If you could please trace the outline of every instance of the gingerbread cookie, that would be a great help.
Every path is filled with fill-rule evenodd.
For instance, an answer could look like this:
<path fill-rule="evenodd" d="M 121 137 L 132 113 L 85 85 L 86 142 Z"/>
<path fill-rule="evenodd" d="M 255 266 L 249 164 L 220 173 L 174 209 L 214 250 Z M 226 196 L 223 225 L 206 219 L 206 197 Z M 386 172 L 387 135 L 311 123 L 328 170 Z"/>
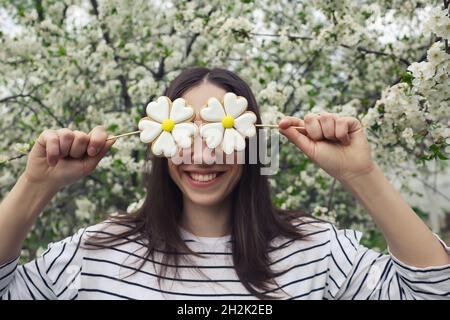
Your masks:
<path fill-rule="evenodd" d="M 208 147 L 213 149 L 220 146 L 226 154 L 230 154 L 235 151 L 241 151 L 245 149 L 246 145 L 245 138 L 254 136 L 256 133 L 255 123 L 257 119 L 255 114 L 250 111 L 246 111 L 248 104 L 246 98 L 237 95 L 231 92 L 227 92 L 224 96 L 222 104 L 218 99 L 213 97 L 208 100 L 206 107 L 200 111 L 200 116 L 206 123 L 201 126 L 200 130 L 200 134 L 205 140 Z"/>
<path fill-rule="evenodd" d="M 179 147 L 182 148 L 187 148 L 191 146 L 193 139 L 197 133 L 197 126 L 192 121 L 195 115 L 193 108 L 188 106 L 185 100 L 180 97 L 172 102 L 168 97 L 162 96 L 155 101 L 150 102 L 146 108 L 147 117 L 142 118 L 138 125 L 140 131 L 140 140 L 144 143 L 151 143 L 151 150 L 154 155 L 159 156 L 171 157 L 175 155 Z"/>

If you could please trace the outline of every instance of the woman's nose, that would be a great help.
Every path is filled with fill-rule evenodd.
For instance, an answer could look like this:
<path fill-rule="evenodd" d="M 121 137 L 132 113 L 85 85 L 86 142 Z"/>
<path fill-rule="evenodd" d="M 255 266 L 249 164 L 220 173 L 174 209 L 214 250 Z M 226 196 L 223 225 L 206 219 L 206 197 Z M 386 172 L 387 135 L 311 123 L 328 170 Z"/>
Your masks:
<path fill-rule="evenodd" d="M 215 150 L 213 149 L 208 148 L 205 141 L 198 134 L 198 136 L 194 138 L 194 142 L 191 151 L 191 159 L 193 164 L 213 164 L 217 161 L 216 160 Z"/>

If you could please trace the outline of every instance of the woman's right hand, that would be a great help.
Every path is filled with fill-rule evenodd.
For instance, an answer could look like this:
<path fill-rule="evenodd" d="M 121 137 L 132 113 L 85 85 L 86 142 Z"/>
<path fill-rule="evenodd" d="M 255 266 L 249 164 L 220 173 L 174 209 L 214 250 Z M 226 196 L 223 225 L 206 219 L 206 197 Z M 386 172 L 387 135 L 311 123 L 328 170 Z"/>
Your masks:
<path fill-rule="evenodd" d="M 58 190 L 70 184 L 91 173 L 116 140 L 106 140 L 108 136 L 104 126 L 97 126 L 88 134 L 81 131 L 75 131 L 65 128 L 57 130 L 52 130 L 48 129 L 41 133 L 28 156 L 26 168 L 24 176 L 29 182 L 43 184 L 49 187 Z"/>

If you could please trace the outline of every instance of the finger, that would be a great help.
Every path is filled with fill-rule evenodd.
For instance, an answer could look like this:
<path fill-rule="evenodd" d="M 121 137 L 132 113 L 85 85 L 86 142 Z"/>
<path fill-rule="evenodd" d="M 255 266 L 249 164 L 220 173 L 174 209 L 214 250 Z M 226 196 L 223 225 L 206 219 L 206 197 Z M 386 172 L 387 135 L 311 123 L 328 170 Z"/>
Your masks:
<path fill-rule="evenodd" d="M 313 141 L 305 135 L 301 133 L 297 130 L 294 128 L 290 127 L 286 129 L 280 129 L 280 133 L 281 133 L 287 137 L 289 141 L 293 143 L 309 157 L 312 158 L 314 157 L 313 152 L 314 148 L 313 147 Z"/>
<path fill-rule="evenodd" d="M 309 113 L 304 118 L 306 130 L 308 134 L 309 137 L 314 140 L 321 140 L 324 138 L 321 127 L 318 120 L 318 115 L 316 114 Z"/>
<path fill-rule="evenodd" d="M 59 138 L 55 130 L 46 130 L 38 137 L 37 142 L 41 148 L 41 152 L 45 149 L 45 155 L 47 159 L 48 166 L 55 166 L 57 163 L 60 156 Z"/>
<path fill-rule="evenodd" d="M 107 132 L 103 126 L 97 126 L 89 133 L 89 137 L 90 137 L 88 146 L 87 151 L 89 156 L 91 156 L 91 157 L 96 155 L 102 150 L 108 136 Z"/>
<path fill-rule="evenodd" d="M 75 136 L 75 135 L 70 129 L 65 128 L 57 130 L 58 138 L 59 136 L 59 144 L 61 155 L 61 157 L 66 157 L 69 155 L 70 149 L 74 140 Z"/>
<path fill-rule="evenodd" d="M 37 157 L 46 157 L 46 144 L 45 135 L 47 135 L 47 133 L 48 129 L 42 132 L 36 140 L 36 143 L 34 144 L 32 149 L 30 153 L 36 154 Z"/>
<path fill-rule="evenodd" d="M 73 142 L 69 153 L 70 157 L 75 158 L 80 158 L 86 154 L 87 147 L 89 142 L 89 137 L 86 133 L 79 131 L 74 131 L 75 137 Z"/>
<path fill-rule="evenodd" d="M 363 132 L 363 128 L 361 122 L 357 119 L 354 117 L 350 117 L 346 116 L 348 117 L 343 117 L 347 123 L 348 127 L 348 133 L 350 134 L 355 133 L 359 131 Z"/>
<path fill-rule="evenodd" d="M 88 169 L 88 170 L 92 171 L 98 164 L 101 160 L 107 153 L 110 149 L 112 145 L 116 142 L 116 138 L 111 140 L 105 141 L 102 148 L 101 148 L 97 154 L 97 155 L 90 157 L 86 159 L 86 165 Z"/>
<path fill-rule="evenodd" d="M 348 132 L 348 121 L 344 118 L 346 117 L 340 117 L 336 119 L 336 127 L 335 129 L 336 137 L 341 143 L 345 145 L 349 145 L 350 143 L 350 138 Z"/>
<path fill-rule="evenodd" d="M 291 126 L 304 126 L 304 121 L 301 119 L 295 117 L 289 116 L 282 118 L 278 125 L 280 129 L 286 129 Z"/>
<path fill-rule="evenodd" d="M 319 114 L 318 120 L 320 125 L 322 129 L 322 133 L 325 138 L 332 141 L 338 141 L 338 140 L 335 135 L 335 120 L 337 117 L 336 115 L 326 112 Z"/>

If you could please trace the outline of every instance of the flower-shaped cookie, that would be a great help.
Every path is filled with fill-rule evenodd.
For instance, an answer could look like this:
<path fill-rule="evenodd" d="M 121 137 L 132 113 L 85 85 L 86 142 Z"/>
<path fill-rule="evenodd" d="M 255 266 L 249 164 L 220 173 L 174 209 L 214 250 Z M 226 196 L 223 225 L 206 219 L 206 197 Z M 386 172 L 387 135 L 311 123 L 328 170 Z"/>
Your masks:
<path fill-rule="evenodd" d="M 194 116 L 194 111 L 191 107 L 187 105 L 185 99 L 179 98 L 172 102 L 168 97 L 162 96 L 155 101 L 150 102 L 145 109 L 148 116 L 141 119 L 138 126 L 140 131 L 140 140 L 144 143 L 152 143 L 151 149 L 154 155 L 160 156 L 171 157 L 175 155 L 177 151 L 177 146 L 183 148 L 187 148 L 191 146 L 193 138 L 197 132 L 197 126 L 191 122 Z"/>
<path fill-rule="evenodd" d="M 248 103 L 246 99 L 231 92 L 224 94 L 223 104 L 217 99 L 213 97 L 208 99 L 207 106 L 200 111 L 200 117 L 207 123 L 202 125 L 200 129 L 200 134 L 205 140 L 208 147 L 213 149 L 221 145 L 222 150 L 227 154 L 231 154 L 234 150 L 239 151 L 244 150 L 246 145 L 245 141 L 245 137 L 250 137 L 256 134 L 255 123 L 257 119 L 255 114 L 250 111 L 246 111 Z"/>

